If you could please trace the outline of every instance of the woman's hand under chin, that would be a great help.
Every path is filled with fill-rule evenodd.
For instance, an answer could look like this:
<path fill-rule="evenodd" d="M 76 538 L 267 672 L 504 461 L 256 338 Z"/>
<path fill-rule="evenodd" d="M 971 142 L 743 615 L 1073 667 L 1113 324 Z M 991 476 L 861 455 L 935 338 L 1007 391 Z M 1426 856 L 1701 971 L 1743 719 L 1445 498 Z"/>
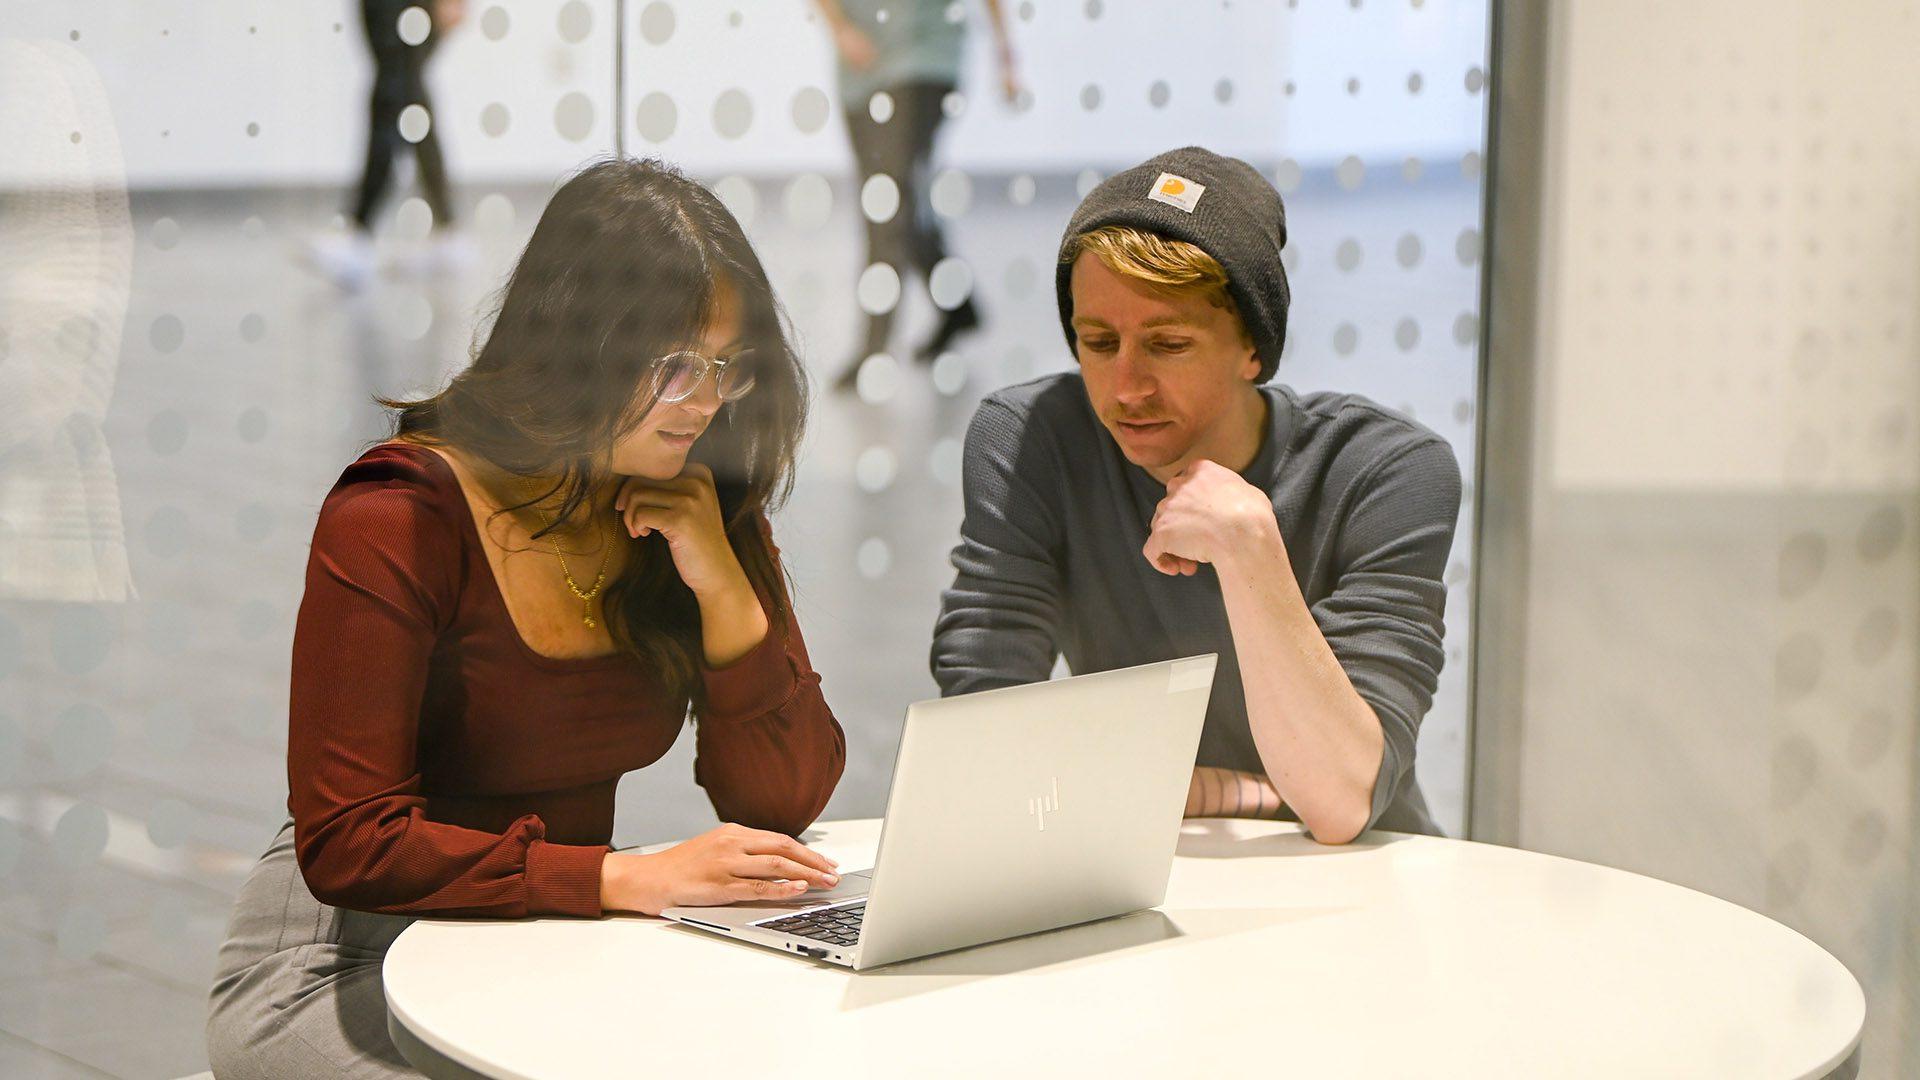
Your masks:
<path fill-rule="evenodd" d="M 658 532 L 667 540 L 677 572 L 697 596 L 746 584 L 745 574 L 727 538 L 710 469 L 701 464 L 689 463 L 676 478 L 660 480 L 638 477 L 625 477 L 616 492 L 615 505 L 631 537 L 640 538 Z"/>
<path fill-rule="evenodd" d="M 767 616 L 727 537 L 710 468 L 690 462 L 676 478 L 659 480 L 628 476 L 621 484 L 614 503 L 632 537 L 639 538 L 658 532 L 666 539 L 677 573 L 693 592 L 701 608 L 703 641 L 708 666 L 721 667 L 740 659 L 765 637 L 768 626 Z"/>

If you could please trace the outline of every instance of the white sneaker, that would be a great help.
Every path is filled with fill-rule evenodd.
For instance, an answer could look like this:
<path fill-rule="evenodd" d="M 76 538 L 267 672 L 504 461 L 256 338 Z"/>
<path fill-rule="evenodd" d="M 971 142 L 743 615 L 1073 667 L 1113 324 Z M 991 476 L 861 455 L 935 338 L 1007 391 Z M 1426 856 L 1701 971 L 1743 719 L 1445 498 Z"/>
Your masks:
<path fill-rule="evenodd" d="M 457 274 L 465 271 L 476 261 L 477 251 L 470 237 L 463 232 L 449 231 L 434 232 L 429 255 L 430 265 L 435 272 L 446 274 Z"/>
<path fill-rule="evenodd" d="M 306 238 L 299 252 L 302 261 L 344 291 L 356 292 L 363 288 L 373 274 L 375 255 L 373 240 L 363 232 L 356 230 L 347 232 L 318 233 Z"/>
<path fill-rule="evenodd" d="M 406 275 L 455 275 L 464 271 L 475 261 L 476 253 L 471 240 L 463 233 L 446 230 L 435 230 L 427 239 L 402 243 L 392 254 L 390 266 L 393 270 Z"/>

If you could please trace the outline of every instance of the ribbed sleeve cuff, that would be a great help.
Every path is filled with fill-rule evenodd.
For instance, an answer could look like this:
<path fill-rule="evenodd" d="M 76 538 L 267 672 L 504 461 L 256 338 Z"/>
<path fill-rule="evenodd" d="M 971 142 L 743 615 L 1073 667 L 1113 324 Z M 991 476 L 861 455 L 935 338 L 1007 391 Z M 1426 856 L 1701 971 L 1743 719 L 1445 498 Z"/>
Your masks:
<path fill-rule="evenodd" d="M 785 705 L 795 692 L 797 676 L 786 652 L 784 636 L 778 624 L 771 626 L 763 640 L 741 659 L 723 668 L 704 668 L 705 705 L 700 720 L 745 719 L 773 712 Z"/>
<path fill-rule="evenodd" d="M 529 844 L 526 857 L 527 913 L 531 915 L 555 914 L 594 917 L 601 916 L 600 890 L 603 860 L 610 847 L 566 845 L 537 840 Z"/>
<path fill-rule="evenodd" d="M 1381 763 L 1376 775 L 1369 814 L 1362 833 L 1373 829 L 1390 807 L 1398 793 L 1399 782 L 1405 771 L 1393 742 L 1387 739 L 1383 742 Z"/>

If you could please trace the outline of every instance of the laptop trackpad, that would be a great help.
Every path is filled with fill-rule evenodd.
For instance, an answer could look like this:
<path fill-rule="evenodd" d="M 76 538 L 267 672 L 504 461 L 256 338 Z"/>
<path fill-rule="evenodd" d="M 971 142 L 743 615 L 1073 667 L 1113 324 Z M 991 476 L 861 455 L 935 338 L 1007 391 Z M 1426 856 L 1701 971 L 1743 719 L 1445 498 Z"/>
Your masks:
<path fill-rule="evenodd" d="M 812 889 L 798 896 L 787 899 L 758 901 L 741 901 L 726 906 L 733 909 L 748 909 L 756 911 L 797 911 L 834 903 L 857 899 L 865 896 L 870 889 L 871 869 L 842 874 L 839 884 L 831 890 Z"/>
<path fill-rule="evenodd" d="M 865 896 L 870 889 L 871 868 L 863 870 L 842 874 L 838 885 L 829 890 L 810 889 L 802 898 L 816 903 L 823 902 L 835 902 Z"/>

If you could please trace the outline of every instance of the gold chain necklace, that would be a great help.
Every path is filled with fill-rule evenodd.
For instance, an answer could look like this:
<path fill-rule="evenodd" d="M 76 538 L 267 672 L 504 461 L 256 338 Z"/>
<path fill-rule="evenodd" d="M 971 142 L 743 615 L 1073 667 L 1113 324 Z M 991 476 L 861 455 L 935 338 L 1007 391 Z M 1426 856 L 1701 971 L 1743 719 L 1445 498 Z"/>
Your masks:
<path fill-rule="evenodd" d="M 563 551 L 549 530 L 548 542 L 559 561 L 565 582 L 570 591 L 583 602 L 583 624 L 590 629 L 598 626 L 593 614 L 593 600 L 599 593 L 605 581 L 607 568 L 613 548 L 611 526 L 605 529 L 606 544 L 601 564 L 592 587 L 583 592 L 572 575 Z M 552 520 L 543 508 L 535 506 L 548 530 L 552 528 Z"/>

